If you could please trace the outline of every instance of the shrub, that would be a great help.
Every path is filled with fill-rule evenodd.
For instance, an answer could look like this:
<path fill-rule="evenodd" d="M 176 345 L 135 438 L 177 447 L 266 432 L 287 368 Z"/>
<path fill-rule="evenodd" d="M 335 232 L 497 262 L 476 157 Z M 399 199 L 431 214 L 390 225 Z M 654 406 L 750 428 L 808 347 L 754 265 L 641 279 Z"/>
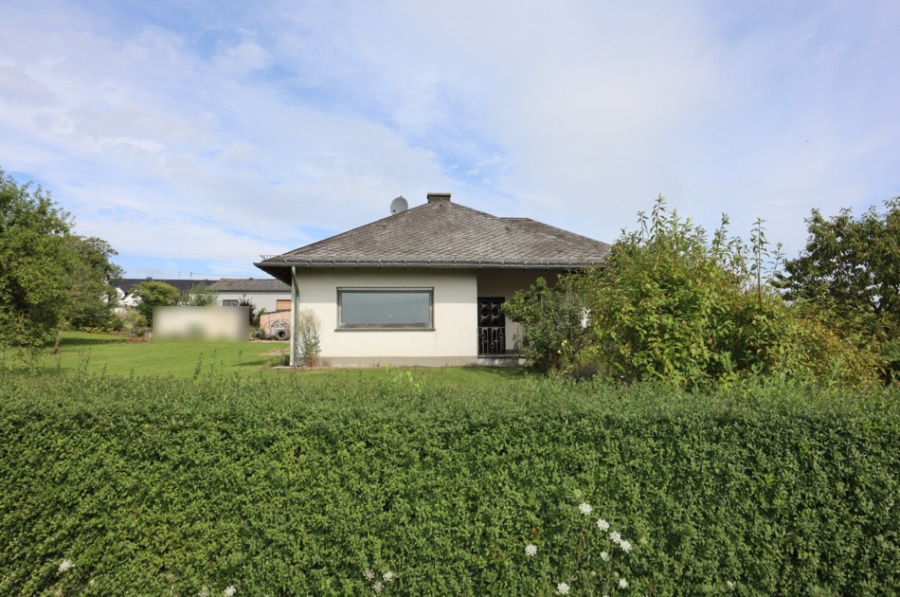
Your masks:
<path fill-rule="evenodd" d="M 153 317 L 153 309 L 158 306 L 173 306 L 177 304 L 181 295 L 178 289 L 166 283 L 158 281 L 148 280 L 135 285 L 132 291 L 132 295 L 140 299 L 135 308 L 147 323 L 147 325 L 152 327 Z"/>
<path fill-rule="evenodd" d="M 318 318 L 312 310 L 304 309 L 299 312 L 297 318 L 297 337 L 292 341 L 296 342 L 300 366 L 311 367 L 317 365 L 321 349 L 320 346 L 320 336 L 319 331 L 320 323 Z"/>
<path fill-rule="evenodd" d="M 900 398 L 896 389 L 859 391 L 744 385 L 702 396 L 655 385 L 616 386 L 530 378 L 477 390 L 441 384 L 437 376 L 418 384 L 401 375 L 370 376 L 350 371 L 340 376 L 278 374 L 255 378 L 202 376 L 193 382 L 156 378 L 122 379 L 84 375 L 4 376 L 0 381 L 0 484 L 0 594 L 197 594 L 205 587 L 214 595 L 233 585 L 237 594 L 368 595 L 380 574 L 385 592 L 406 595 L 544 595 L 562 581 L 580 595 L 582 574 L 603 573 L 599 529 L 575 507 L 584 500 L 635 548 L 614 563 L 632 594 L 723 594 L 731 581 L 737 594 L 897 594 L 900 588 L 900 518 L 895 514 L 900 490 Z M 528 543 L 537 546 L 537 559 L 523 556 Z M 580 561 L 578 535 L 586 535 Z"/>
<path fill-rule="evenodd" d="M 513 319 L 521 317 L 538 363 L 562 368 L 581 376 L 590 371 L 618 381 L 666 380 L 688 388 L 714 383 L 729 383 L 754 375 L 777 375 L 798 379 L 827 377 L 841 383 L 868 383 L 877 377 L 872 356 L 844 338 L 826 323 L 825 315 L 811 303 L 787 304 L 770 284 L 771 271 L 764 271 L 772 259 L 776 268 L 781 254 L 768 248 L 761 221 L 753 228 L 750 246 L 728 235 L 726 217 L 710 239 L 702 228 L 668 210 L 660 196 L 650 216 L 639 214 L 639 230 L 625 234 L 614 244 L 604 268 L 589 268 L 562 278 L 557 289 L 549 289 L 542 280 L 530 290 L 513 296 L 509 313 Z M 590 327 L 583 328 L 576 324 L 575 313 L 589 312 Z M 559 361 L 552 360 L 554 348 Z"/>
<path fill-rule="evenodd" d="M 501 306 L 504 315 L 523 326 L 522 338 L 517 338 L 517 351 L 541 371 L 559 370 L 567 361 L 567 356 L 578 352 L 584 346 L 585 330 L 585 309 L 579 295 L 573 286 L 575 278 L 564 275 L 555 286 L 551 286 L 540 276 L 530 289 L 516 293 Z"/>

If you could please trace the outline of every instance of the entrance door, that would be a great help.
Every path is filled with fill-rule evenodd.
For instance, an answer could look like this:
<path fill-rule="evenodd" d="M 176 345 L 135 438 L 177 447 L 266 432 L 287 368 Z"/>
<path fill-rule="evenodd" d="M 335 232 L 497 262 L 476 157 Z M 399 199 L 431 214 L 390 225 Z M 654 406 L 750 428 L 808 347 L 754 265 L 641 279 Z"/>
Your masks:
<path fill-rule="evenodd" d="M 506 328 L 505 315 L 500 311 L 500 307 L 504 301 L 503 297 L 478 297 L 478 317 L 479 347 L 478 351 L 480 356 L 489 356 L 504 355 L 506 351 L 506 340 L 505 336 Z"/>

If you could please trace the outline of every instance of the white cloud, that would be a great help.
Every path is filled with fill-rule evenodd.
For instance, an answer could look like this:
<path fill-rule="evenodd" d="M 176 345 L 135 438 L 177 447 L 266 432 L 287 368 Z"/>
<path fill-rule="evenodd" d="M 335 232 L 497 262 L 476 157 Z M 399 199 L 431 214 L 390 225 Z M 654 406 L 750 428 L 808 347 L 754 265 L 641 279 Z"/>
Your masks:
<path fill-rule="evenodd" d="M 4 12 L 5 33 L 0 46 L 0 166 L 39 177 L 78 218 L 79 232 L 105 237 L 127 258 L 154 254 L 173 264 L 179 255 L 201 257 L 211 270 L 250 275 L 257 253 L 278 253 L 386 215 L 391 198 L 403 193 L 414 206 L 430 191 L 449 191 L 461 202 L 492 213 L 529 216 L 609 241 L 662 191 L 681 212 L 712 228 L 723 211 L 731 213 L 735 232 L 745 234 L 755 217 L 767 219 L 771 237 L 798 249 L 806 233 L 802 220 L 813 206 L 833 214 L 841 206 L 863 207 L 899 193 L 900 125 L 894 114 L 900 77 L 894 33 L 900 22 L 900 7 L 889 0 L 849 8 L 838 2 L 725 6 L 703 1 L 630 5 L 574 1 L 556 5 L 527 1 L 512 9 L 506 2 L 406 3 L 302 2 L 226 3 L 209 10 L 198 4 L 120 5 L 86 4 L 84 9 L 50 0 L 12 3 Z"/>

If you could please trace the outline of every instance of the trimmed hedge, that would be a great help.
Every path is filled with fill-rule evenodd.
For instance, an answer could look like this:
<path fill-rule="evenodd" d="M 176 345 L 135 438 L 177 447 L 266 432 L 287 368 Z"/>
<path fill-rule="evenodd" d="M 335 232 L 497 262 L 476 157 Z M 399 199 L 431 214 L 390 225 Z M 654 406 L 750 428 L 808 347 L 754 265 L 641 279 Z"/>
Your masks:
<path fill-rule="evenodd" d="M 646 385 L 623 388 L 527 379 L 490 390 L 425 384 L 412 375 L 386 374 L 380 382 L 337 375 L 312 384 L 301 375 L 174 380 L 80 375 L 0 378 L 0 594 L 139 594 L 220 595 L 229 586 L 239 595 L 360 595 L 382 586 L 384 595 L 550 595 L 564 581 L 574 594 L 588 594 L 619 573 L 633 594 L 895 594 L 900 592 L 900 402 L 896 390 L 863 392 L 747 386 L 714 395 L 691 395 Z M 634 546 L 630 553 L 614 550 L 611 566 L 599 557 L 610 541 L 595 525 L 602 516 Z M 590 517 L 578 512 L 581 502 L 594 506 Z M 524 555 L 528 543 L 538 548 L 534 557 Z M 397 576 L 388 583 L 381 578 L 388 570 Z"/>

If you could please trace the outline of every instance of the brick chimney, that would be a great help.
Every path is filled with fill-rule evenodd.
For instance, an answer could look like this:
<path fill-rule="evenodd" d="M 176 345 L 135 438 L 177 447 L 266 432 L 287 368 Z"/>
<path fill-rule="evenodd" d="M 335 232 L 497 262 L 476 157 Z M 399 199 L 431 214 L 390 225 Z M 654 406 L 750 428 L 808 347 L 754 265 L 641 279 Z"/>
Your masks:
<path fill-rule="evenodd" d="M 451 193 L 427 193 L 427 199 L 428 203 L 443 202 L 450 202 Z"/>

